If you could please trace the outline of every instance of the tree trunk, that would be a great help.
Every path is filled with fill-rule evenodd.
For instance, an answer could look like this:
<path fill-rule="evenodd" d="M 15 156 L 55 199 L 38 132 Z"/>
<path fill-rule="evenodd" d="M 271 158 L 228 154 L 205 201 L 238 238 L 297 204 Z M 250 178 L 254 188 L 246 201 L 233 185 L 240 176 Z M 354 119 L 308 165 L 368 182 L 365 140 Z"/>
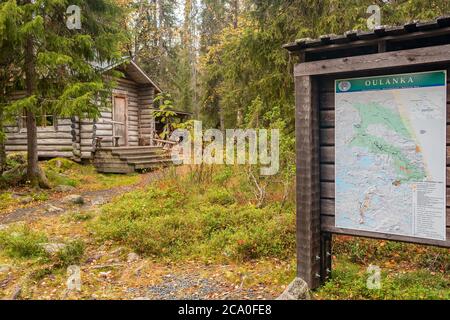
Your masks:
<path fill-rule="evenodd" d="M 6 167 L 6 153 L 4 139 L 0 136 L 0 177 L 4 171 Z M 3 129 L 3 111 L 1 107 L 0 108 L 0 135 Z"/>
<path fill-rule="evenodd" d="M 232 8 L 233 22 L 233 28 L 236 29 L 238 28 L 239 16 L 239 0 L 234 0 L 232 4 Z"/>
<path fill-rule="evenodd" d="M 30 107 L 26 112 L 27 142 L 27 178 L 32 187 L 38 187 L 49 188 L 49 185 L 44 173 L 39 167 L 38 158 L 37 130 L 36 117 L 33 111 Z M 27 37 L 25 45 L 25 65 L 26 87 L 27 97 L 34 95 L 37 87 L 36 82 L 35 56 L 34 51 L 34 42 L 31 35 Z"/>
<path fill-rule="evenodd" d="M 219 103 L 219 116 L 220 126 L 220 130 L 223 132 L 225 132 L 225 125 L 224 112 L 222 107 Z"/>
<path fill-rule="evenodd" d="M 0 140 L 0 177 L 4 171 L 6 167 L 6 154 L 4 140 Z"/>

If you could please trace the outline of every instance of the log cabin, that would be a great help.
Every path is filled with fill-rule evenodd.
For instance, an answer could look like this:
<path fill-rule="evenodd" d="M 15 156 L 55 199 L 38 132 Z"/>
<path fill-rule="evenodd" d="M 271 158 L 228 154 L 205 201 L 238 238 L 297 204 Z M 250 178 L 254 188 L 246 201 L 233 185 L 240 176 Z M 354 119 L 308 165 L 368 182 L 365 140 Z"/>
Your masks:
<path fill-rule="evenodd" d="M 163 92 L 160 88 L 135 62 L 125 59 L 120 63 L 103 69 L 105 73 L 112 69 L 120 71 L 124 75 L 116 81 L 117 85 L 112 91 L 110 101 L 101 106 L 99 119 L 82 119 L 77 117 L 63 118 L 48 114 L 37 115 L 38 133 L 38 155 L 40 159 L 45 159 L 58 157 L 69 158 L 75 161 L 79 162 L 92 160 L 99 172 L 126 173 L 140 169 L 144 169 L 167 163 L 169 159 L 163 150 L 167 142 L 156 139 L 160 125 L 153 115 L 155 109 L 153 103 L 156 94 Z M 7 153 L 27 151 L 26 125 L 24 116 L 19 116 L 16 122 L 5 125 L 6 140 L 5 147 Z M 15 100 L 25 97 L 25 91 L 15 91 L 10 99 Z M 189 117 L 190 113 L 173 110 L 182 119 Z"/>

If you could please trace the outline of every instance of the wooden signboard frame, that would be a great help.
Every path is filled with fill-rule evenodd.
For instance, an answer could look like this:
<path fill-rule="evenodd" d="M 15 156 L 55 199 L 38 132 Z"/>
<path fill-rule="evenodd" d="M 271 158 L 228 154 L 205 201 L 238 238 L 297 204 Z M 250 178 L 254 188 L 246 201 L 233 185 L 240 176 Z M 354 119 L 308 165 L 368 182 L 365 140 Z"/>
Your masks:
<path fill-rule="evenodd" d="M 297 201 L 297 263 L 298 277 L 303 278 L 311 289 L 319 287 L 331 275 L 331 254 L 332 234 L 338 234 L 383 239 L 437 246 L 450 248 L 450 207 L 447 207 L 447 241 L 441 241 L 339 228 L 335 227 L 335 209 L 334 198 L 335 194 L 334 171 L 335 79 L 352 78 L 440 70 L 446 70 L 450 75 L 450 44 L 424 42 L 427 46 L 406 49 L 387 51 L 386 39 L 375 35 L 368 41 L 356 41 L 355 46 L 375 45 L 377 53 L 373 53 L 353 56 L 350 52 L 352 48 L 351 43 L 344 46 L 345 50 L 350 50 L 348 56 L 339 52 L 339 58 L 326 57 L 326 50 L 333 51 L 332 57 L 340 45 L 327 45 L 323 48 L 307 47 L 298 49 L 298 44 L 286 48 L 300 56 L 300 63 L 296 65 L 294 70 L 296 107 Z M 450 90 L 447 82 L 447 206 L 450 206 L 450 132 L 449 128 L 450 120 L 449 108 L 450 104 Z M 446 35 L 450 41 L 450 28 L 439 28 L 434 32 L 420 32 L 407 35 L 406 41 L 414 41 L 418 38 L 422 40 Z M 326 58 L 317 60 L 317 51 Z M 316 54 L 313 59 L 308 59 L 308 55 Z M 391 37 L 397 41 L 398 37 Z"/>

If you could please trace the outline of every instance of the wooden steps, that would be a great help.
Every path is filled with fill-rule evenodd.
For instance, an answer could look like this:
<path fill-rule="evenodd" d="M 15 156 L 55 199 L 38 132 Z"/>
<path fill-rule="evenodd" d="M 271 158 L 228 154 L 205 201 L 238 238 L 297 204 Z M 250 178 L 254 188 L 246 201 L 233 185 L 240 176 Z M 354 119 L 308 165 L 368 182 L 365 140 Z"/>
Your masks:
<path fill-rule="evenodd" d="M 173 165 L 171 158 L 170 151 L 165 150 L 161 147 L 140 146 L 142 147 L 120 147 L 114 148 L 108 147 L 104 148 L 100 148 L 95 152 L 94 159 L 94 165 L 98 172 L 107 173 L 131 173 L 137 171 L 148 169 L 152 169 L 166 166 Z"/>

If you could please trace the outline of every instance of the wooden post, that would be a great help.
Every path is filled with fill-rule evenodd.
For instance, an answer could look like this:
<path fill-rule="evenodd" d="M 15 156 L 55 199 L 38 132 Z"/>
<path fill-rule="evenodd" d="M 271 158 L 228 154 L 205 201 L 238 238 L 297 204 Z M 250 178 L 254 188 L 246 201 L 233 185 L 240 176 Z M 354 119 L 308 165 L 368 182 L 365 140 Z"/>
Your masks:
<path fill-rule="evenodd" d="M 296 122 L 297 184 L 297 269 L 298 277 L 302 278 L 308 285 L 311 290 L 319 287 L 321 280 L 321 246 L 320 223 L 320 174 L 319 143 L 319 115 L 317 101 L 317 86 L 314 79 L 310 76 L 301 76 L 295 78 L 296 93 Z"/>
<path fill-rule="evenodd" d="M 329 280 L 330 276 L 331 276 L 332 264 L 332 235 L 333 234 L 329 233 L 322 232 L 321 237 L 321 256 L 320 254 L 321 260 L 320 258 L 321 264 L 320 268 L 321 270 L 321 277 L 320 279 L 322 284 L 328 280 Z"/>

